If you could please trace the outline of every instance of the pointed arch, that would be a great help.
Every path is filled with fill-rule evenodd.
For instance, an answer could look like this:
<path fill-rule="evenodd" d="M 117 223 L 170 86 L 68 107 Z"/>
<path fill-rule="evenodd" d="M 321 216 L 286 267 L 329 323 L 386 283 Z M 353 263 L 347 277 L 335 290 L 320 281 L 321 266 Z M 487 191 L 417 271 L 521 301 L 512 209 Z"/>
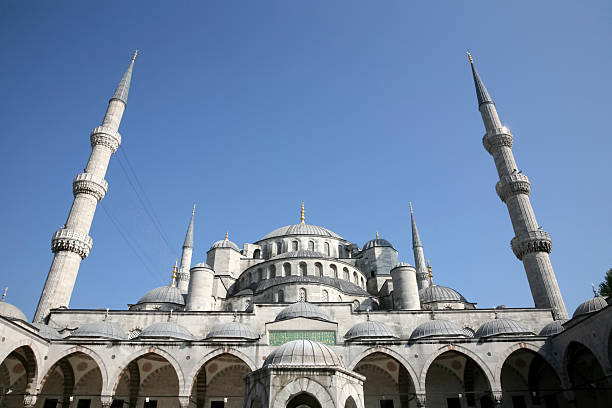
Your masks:
<path fill-rule="evenodd" d="M 543 350 L 542 348 L 530 343 L 519 342 L 512 345 L 505 350 L 500 356 L 499 361 L 494 370 L 494 377 L 496 382 L 501 386 L 501 375 L 502 369 L 508 358 L 515 352 L 519 350 L 528 350 L 535 353 L 546 361 L 551 366 L 561 382 L 565 386 L 570 384 L 564 384 L 562 372 L 562 368 L 554 358 Z"/>
<path fill-rule="evenodd" d="M 298 378 L 286 385 L 276 394 L 274 401 L 271 401 L 270 406 L 274 408 L 285 408 L 290 400 L 295 396 L 299 394 L 309 394 L 315 398 L 322 407 L 331 408 L 337 408 L 329 391 L 319 383 L 310 378 L 301 377 L 303 378 Z"/>
<path fill-rule="evenodd" d="M 108 385 L 108 371 L 103 359 L 93 350 L 83 346 L 73 346 L 56 355 L 54 360 L 49 361 L 46 365 L 46 374 L 40 378 L 36 389 L 41 390 L 47 378 L 44 378 L 49 375 L 54 366 L 64 358 L 74 354 L 84 354 L 92 359 L 97 365 L 100 371 L 102 379 L 102 393 Z"/>
<path fill-rule="evenodd" d="M 197 375 L 204 366 L 210 361 L 216 357 L 225 354 L 231 355 L 241 360 L 248 366 L 251 371 L 257 370 L 256 364 L 245 354 L 236 349 L 228 347 L 220 347 L 208 353 L 201 358 L 193 367 L 186 377 L 188 379 L 190 379 L 191 383 L 186 385 L 187 392 L 191 392 Z"/>
<path fill-rule="evenodd" d="M 24 340 L 13 344 L 3 353 L 4 357 L 0 361 L 0 367 L 4 367 L 4 373 L 8 382 L 7 386 L 10 386 L 10 375 L 5 364 L 7 359 L 14 358 L 23 366 L 25 373 L 24 372 L 25 383 L 23 388 L 25 394 L 35 394 L 37 381 L 39 374 L 39 359 L 37 358 L 35 349 L 31 346 L 31 341 Z"/>

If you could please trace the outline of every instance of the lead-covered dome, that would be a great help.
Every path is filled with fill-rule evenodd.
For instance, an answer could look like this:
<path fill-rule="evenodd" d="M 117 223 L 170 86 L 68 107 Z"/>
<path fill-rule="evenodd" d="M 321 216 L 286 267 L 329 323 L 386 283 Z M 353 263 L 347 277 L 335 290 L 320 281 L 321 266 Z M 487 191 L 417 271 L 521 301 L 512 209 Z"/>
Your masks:
<path fill-rule="evenodd" d="M 21 320 L 26 321 L 28 320 L 24 313 L 17 307 L 3 300 L 0 303 L 0 316 L 2 316 L 11 319 L 17 319 Z"/>
<path fill-rule="evenodd" d="M 263 366 L 287 366 L 302 367 L 306 366 L 341 367 L 343 366 L 341 359 L 331 348 L 323 344 L 309 340 L 296 340 L 286 343 L 275 350 L 265 359 Z"/>
<path fill-rule="evenodd" d="M 101 338 L 116 340 L 125 340 L 127 337 L 121 328 L 115 324 L 108 321 L 101 321 L 97 322 L 87 323 L 78 327 L 75 331 L 71 333 L 69 337 L 78 337 Z"/>
<path fill-rule="evenodd" d="M 238 246 L 227 238 L 226 239 L 217 241 L 211 246 L 210 250 L 218 248 L 231 248 L 239 252 L 240 252 L 240 250 Z"/>
<path fill-rule="evenodd" d="M 362 250 L 366 250 L 375 247 L 387 247 L 394 248 L 392 244 L 388 241 L 384 239 L 380 238 L 375 238 L 365 243 Z"/>
<path fill-rule="evenodd" d="M 230 322 L 228 323 L 222 323 L 213 327 L 206 337 L 207 340 L 256 340 L 260 337 L 248 326 L 238 322 Z"/>
<path fill-rule="evenodd" d="M 136 304 L 151 303 L 171 303 L 183 306 L 185 305 L 185 301 L 182 293 L 178 287 L 172 286 L 163 286 L 154 289 L 146 293 Z"/>
<path fill-rule="evenodd" d="M 278 237 L 292 235 L 302 235 L 319 236 L 323 237 L 332 238 L 342 239 L 342 237 L 328 229 L 323 227 L 302 223 L 298 224 L 288 225 L 277 229 L 271 232 L 262 238 L 262 240 Z"/>
<path fill-rule="evenodd" d="M 326 321 L 330 321 L 328 316 L 319 307 L 307 302 L 303 301 L 299 301 L 290 305 L 285 308 L 276 316 L 275 321 L 287 320 L 300 317 L 311 319 Z"/>
<path fill-rule="evenodd" d="M 486 322 L 479 327 L 475 333 L 475 337 L 480 337 L 480 338 L 496 336 L 506 336 L 529 335 L 533 335 L 534 333 L 527 329 L 522 327 L 520 323 L 514 320 L 506 318 L 498 318 Z"/>
<path fill-rule="evenodd" d="M 444 286 L 436 285 L 432 285 L 419 290 L 419 295 L 421 303 L 444 302 L 468 302 L 460 293 L 453 289 Z"/>
<path fill-rule="evenodd" d="M 447 320 L 438 319 L 425 322 L 416 327 L 409 338 L 413 340 L 434 337 L 468 337 L 463 329 L 454 323 Z"/>
<path fill-rule="evenodd" d="M 356 324 L 343 336 L 347 340 L 372 339 L 372 338 L 383 339 L 397 339 L 398 337 L 388 326 L 381 322 L 367 321 Z"/>
<path fill-rule="evenodd" d="M 604 297 L 598 296 L 589 299 L 579 305 L 576 309 L 573 315 L 573 318 L 583 315 L 589 314 L 597 311 L 602 309 L 608 305 Z"/>
<path fill-rule="evenodd" d="M 138 336 L 139 339 L 156 338 L 167 338 L 183 340 L 193 340 L 193 335 L 184 327 L 175 323 L 171 322 L 159 322 L 151 325 L 142 330 Z"/>
<path fill-rule="evenodd" d="M 539 333 L 540 336 L 550 336 L 555 335 L 563 331 L 564 329 L 563 325 L 561 324 L 565 322 L 565 320 L 556 320 L 550 323 L 549 323 L 542 328 Z"/>

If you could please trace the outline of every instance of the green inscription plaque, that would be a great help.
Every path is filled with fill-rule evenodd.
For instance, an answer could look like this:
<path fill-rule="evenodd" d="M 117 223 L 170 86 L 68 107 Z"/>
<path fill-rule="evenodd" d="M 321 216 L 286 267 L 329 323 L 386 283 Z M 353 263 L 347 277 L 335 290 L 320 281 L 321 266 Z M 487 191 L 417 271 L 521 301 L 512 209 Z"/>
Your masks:
<path fill-rule="evenodd" d="M 298 330 L 293 331 L 269 331 L 269 339 L 270 345 L 278 346 L 294 340 L 310 340 L 329 345 L 335 345 L 336 342 L 335 331 L 320 331 Z"/>

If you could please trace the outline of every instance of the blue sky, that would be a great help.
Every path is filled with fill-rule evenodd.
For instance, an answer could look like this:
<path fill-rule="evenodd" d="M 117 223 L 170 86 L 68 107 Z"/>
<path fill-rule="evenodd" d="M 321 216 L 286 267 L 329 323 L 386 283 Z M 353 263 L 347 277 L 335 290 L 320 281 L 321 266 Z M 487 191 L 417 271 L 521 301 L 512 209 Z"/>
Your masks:
<path fill-rule="evenodd" d="M 361 246 L 378 232 L 400 251 L 400 260 L 412 262 L 408 201 L 413 202 L 427 258 L 431 259 L 436 282 L 454 288 L 481 306 L 533 306 L 522 264 L 513 256 L 509 243 L 513 235 L 507 210 L 495 194 L 496 173 L 492 159 L 481 145 L 483 130 L 465 52 L 469 47 L 503 121 L 514 133 L 517 164 L 532 181 L 532 201 L 539 223 L 553 236 L 552 260 L 570 315 L 612 265 L 610 162 L 612 143 L 607 123 L 611 112 L 612 32 L 610 2 L 408 2 L 404 1 L 110 2 L 5 2 L 0 9 L 0 27 L 3 141 L 0 253 L 4 262 L 0 285 L 9 286 L 8 299 L 32 318 L 52 257 L 49 238 L 65 221 L 72 199 L 71 180 L 85 165 L 90 152 L 89 131 L 101 123 L 106 105 L 135 48 L 139 48 L 128 106 L 120 130 L 124 141 L 106 176 L 111 189 L 96 213 L 90 235 L 95 239 L 92 254 L 82 263 L 70 306 L 74 308 L 124 308 L 152 288 L 168 283 L 174 258 L 178 257 L 193 203 L 198 204 L 194 263 L 203 260 L 210 245 L 228 232 L 235 243 L 254 242 L 277 227 L 298 222 L 300 201 L 306 201 L 307 223 L 325 226 Z M 129 182 L 130 167 L 138 178 L 131 180 L 161 226 L 163 239 Z"/>

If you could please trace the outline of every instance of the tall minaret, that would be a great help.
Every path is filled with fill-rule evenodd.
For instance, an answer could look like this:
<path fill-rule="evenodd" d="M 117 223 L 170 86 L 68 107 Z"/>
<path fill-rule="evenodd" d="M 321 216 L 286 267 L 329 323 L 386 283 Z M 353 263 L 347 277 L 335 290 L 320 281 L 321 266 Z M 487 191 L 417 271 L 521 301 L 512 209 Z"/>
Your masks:
<path fill-rule="evenodd" d="M 81 261 L 88 256 L 93 243 L 89 233 L 97 204 L 105 195 L 109 185 L 104 179 L 111 155 L 116 152 L 121 142 L 121 137 L 118 130 L 127 102 L 136 51 L 113 96 L 110 100 L 102 125 L 93 129 L 90 138 L 92 151 L 84 172 L 77 175 L 73 182 L 73 188 L 74 200 L 65 225 L 53 234 L 51 246 L 52 251 L 55 255 L 34 317 L 34 322 L 43 322 L 52 308 L 68 307 L 71 296 Z"/>
<path fill-rule="evenodd" d="M 513 137 L 508 128 L 502 125 L 498 116 L 495 105 L 477 71 L 470 54 L 468 53 L 474 80 L 479 107 L 486 131 L 483 140 L 484 147 L 493 157 L 500 179 L 496 186 L 497 193 L 501 200 L 507 205 L 515 235 L 511 242 L 512 249 L 517 258 L 523 262 L 536 308 L 551 308 L 556 319 L 567 319 L 568 315 L 549 257 L 551 249 L 551 240 L 549 234 L 540 227 L 537 221 L 529 199 L 530 191 L 530 183 L 526 175 L 518 170 L 512 151 Z"/>
<path fill-rule="evenodd" d="M 183 293 L 187 293 L 189 285 L 191 264 L 194 240 L 194 227 L 195 205 L 194 203 L 192 214 L 183 245 L 180 267 L 178 275 L 178 287 Z"/>
<path fill-rule="evenodd" d="M 420 290 L 429 286 L 429 282 L 428 277 L 425 261 L 423 248 L 416 223 L 414 216 L 413 208 L 411 203 L 409 203 L 411 216 L 413 249 L 416 273 L 418 288 Z"/>

